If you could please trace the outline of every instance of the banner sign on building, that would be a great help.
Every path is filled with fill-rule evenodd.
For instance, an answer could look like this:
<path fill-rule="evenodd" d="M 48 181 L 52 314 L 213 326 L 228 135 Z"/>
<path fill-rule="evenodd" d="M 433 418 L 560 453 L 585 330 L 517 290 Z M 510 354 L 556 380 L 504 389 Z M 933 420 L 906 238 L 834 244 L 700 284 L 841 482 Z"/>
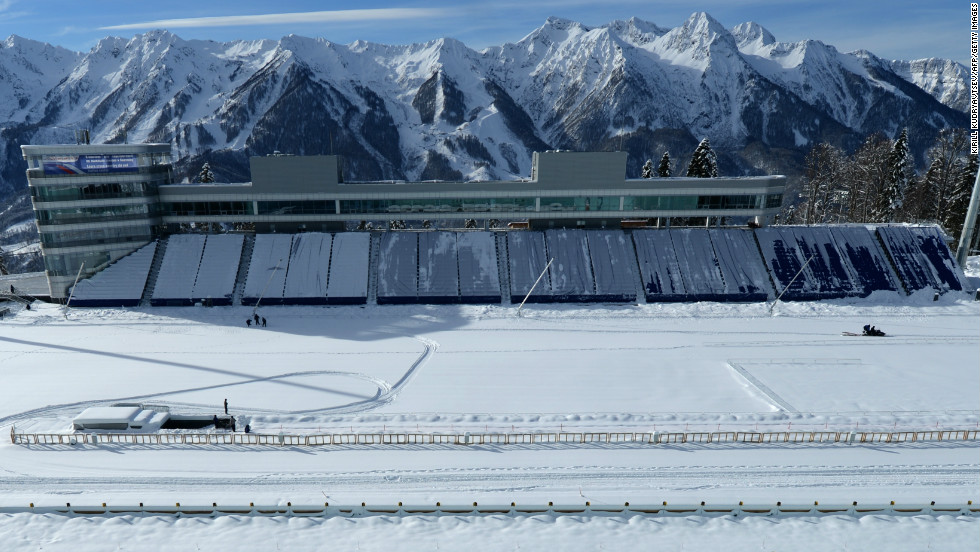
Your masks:
<path fill-rule="evenodd" d="M 80 174 L 98 174 L 120 172 L 130 172 L 138 169 L 137 154 L 116 154 L 114 155 L 106 155 L 50 156 L 44 159 L 43 164 L 44 173 L 49 175 Z"/>

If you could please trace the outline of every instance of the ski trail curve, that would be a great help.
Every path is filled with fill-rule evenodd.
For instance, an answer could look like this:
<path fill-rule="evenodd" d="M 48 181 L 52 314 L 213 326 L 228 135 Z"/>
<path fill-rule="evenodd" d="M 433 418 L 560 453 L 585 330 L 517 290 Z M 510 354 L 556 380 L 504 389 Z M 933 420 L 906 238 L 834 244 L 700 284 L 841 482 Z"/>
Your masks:
<path fill-rule="evenodd" d="M 39 417 L 70 416 L 88 407 L 101 406 L 118 402 L 142 402 L 146 400 L 175 394 L 231 387 L 260 382 L 279 380 L 287 378 L 326 375 L 344 376 L 367 381 L 376 385 L 378 389 L 374 396 L 363 400 L 332 407 L 297 410 L 283 410 L 241 407 L 235 410 L 244 414 L 340 414 L 364 412 L 390 404 L 415 376 L 420 368 L 427 363 L 439 348 L 439 344 L 434 340 L 418 335 L 400 337 L 410 337 L 423 344 L 423 350 L 398 381 L 393 385 L 382 379 L 358 372 L 323 370 L 283 373 L 212 385 L 163 391 L 155 393 L 81 401 L 45 406 L 6 416 L 0 418 L 0 424 L 10 424 Z M 185 407 L 189 409 L 200 408 L 201 404 L 169 401 L 169 405 Z"/>

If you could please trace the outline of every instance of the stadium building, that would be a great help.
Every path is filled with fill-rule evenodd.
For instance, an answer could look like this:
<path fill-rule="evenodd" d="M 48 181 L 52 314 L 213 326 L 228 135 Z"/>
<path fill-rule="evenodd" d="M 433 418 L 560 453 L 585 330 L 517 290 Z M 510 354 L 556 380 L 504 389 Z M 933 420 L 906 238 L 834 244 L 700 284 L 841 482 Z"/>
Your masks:
<path fill-rule="evenodd" d="M 78 145 L 22 146 L 52 299 L 65 299 L 76 277 L 89 278 L 117 260 L 161 238 L 183 232 L 190 224 L 221 223 L 224 228 L 248 228 L 259 234 L 310 232 L 343 232 L 351 222 L 389 220 L 434 222 L 469 219 L 518 223 L 529 228 L 621 228 L 623 220 L 644 220 L 667 227 L 671 218 L 703 217 L 706 225 L 718 225 L 723 217 L 744 217 L 761 227 L 779 210 L 785 187 L 785 177 L 626 179 L 626 152 L 535 152 L 530 180 L 516 181 L 454 182 L 343 182 L 341 157 L 275 155 L 251 158 L 252 183 L 174 183 L 169 144 Z"/>

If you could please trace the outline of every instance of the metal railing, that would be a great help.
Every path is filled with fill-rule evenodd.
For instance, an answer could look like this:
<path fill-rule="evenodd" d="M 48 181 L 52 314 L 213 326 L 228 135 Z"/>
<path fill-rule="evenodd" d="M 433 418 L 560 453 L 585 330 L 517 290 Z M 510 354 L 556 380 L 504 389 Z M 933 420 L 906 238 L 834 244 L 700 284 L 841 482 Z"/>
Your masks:
<path fill-rule="evenodd" d="M 587 432 L 443 433 L 327 433 L 320 434 L 204 433 L 19 433 L 11 426 L 10 436 L 12 444 L 25 445 L 74 445 L 78 444 L 155 445 L 163 446 L 178 445 L 309 446 L 353 445 L 364 446 L 409 445 L 530 445 L 619 444 L 634 443 L 655 445 L 666 444 L 687 444 L 742 443 L 746 444 L 877 443 L 908 443 L 922 441 L 974 441 L 980 438 L 980 430 L 937 430 L 882 432 L 829 431 L 732 432 L 728 431 L 704 432 L 654 432 L 638 433 L 616 432 Z"/>
<path fill-rule="evenodd" d="M 0 514 L 33 513 L 37 514 L 87 516 L 112 515 L 163 515 L 179 517 L 214 517 L 226 515 L 303 517 L 353 517 L 391 515 L 404 516 L 435 515 L 541 515 L 622 515 L 695 516 L 760 515 L 764 516 L 875 515 L 937 515 L 974 516 L 980 513 L 980 505 L 975 505 L 971 500 L 961 503 L 917 502 L 913 503 L 879 502 L 865 504 L 854 501 L 850 503 L 756 503 L 669 503 L 665 501 L 658 503 L 575 503 L 481 504 L 477 502 L 456 504 L 404 504 L 400 501 L 396 504 L 332 504 L 255 504 L 188 504 L 177 502 L 170 504 L 139 504 L 57 505 L 0 506 Z"/>

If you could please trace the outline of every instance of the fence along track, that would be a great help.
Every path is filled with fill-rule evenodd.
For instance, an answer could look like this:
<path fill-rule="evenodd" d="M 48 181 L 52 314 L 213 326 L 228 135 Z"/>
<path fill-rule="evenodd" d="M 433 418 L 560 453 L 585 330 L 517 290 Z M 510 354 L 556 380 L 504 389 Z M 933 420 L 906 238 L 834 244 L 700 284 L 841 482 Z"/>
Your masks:
<path fill-rule="evenodd" d="M 36 514 L 83 516 L 118 515 L 162 515 L 180 517 L 215 517 L 229 515 L 301 517 L 355 517 L 388 515 L 405 516 L 434 515 L 623 515 L 698 516 L 756 515 L 769 516 L 876 515 L 907 516 L 911 515 L 958 516 L 974 516 L 980 513 L 980 505 L 974 505 L 972 500 L 964 503 L 875 503 L 820 503 L 815 500 L 812 504 L 754 503 L 669 503 L 665 501 L 659 504 L 593 504 L 589 502 L 573 504 L 516 504 L 440 504 L 368 504 L 332 505 L 328 503 L 295 505 L 290 502 L 284 504 L 216 504 L 204 505 L 175 503 L 171 505 L 118 504 L 47 506 L 0 506 L 1 514 L 31 513 Z"/>
<path fill-rule="evenodd" d="M 43 445 L 110 444 L 114 445 L 193 446 L 226 445 L 259 446 L 402 445 L 505 445 L 616 444 L 634 443 L 655 445 L 666 444 L 693 444 L 734 443 L 757 444 L 788 443 L 802 444 L 819 443 L 899 443 L 952 441 L 976 441 L 980 436 L 980 430 L 950 430 L 875 432 L 788 431 L 776 432 L 659 432 L 637 433 L 606 432 L 484 433 L 445 434 L 435 433 L 336 433 L 301 435 L 294 434 L 226 433 L 17 433 L 15 427 L 11 427 L 10 438 L 12 443 L 18 445 Z"/>

